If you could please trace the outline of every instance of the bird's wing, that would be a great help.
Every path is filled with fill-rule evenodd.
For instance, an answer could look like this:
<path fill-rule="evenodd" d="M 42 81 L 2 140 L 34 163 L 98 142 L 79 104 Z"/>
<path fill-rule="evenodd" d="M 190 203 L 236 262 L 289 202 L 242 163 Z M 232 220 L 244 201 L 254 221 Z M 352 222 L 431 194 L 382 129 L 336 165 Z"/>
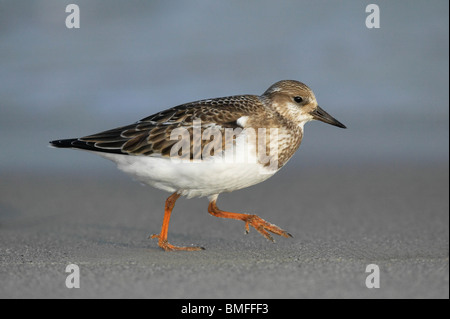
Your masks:
<path fill-rule="evenodd" d="M 208 129 L 218 130 L 223 137 L 225 128 L 235 129 L 240 127 L 239 118 L 253 114 L 263 107 L 258 97 L 250 95 L 242 95 L 204 100 L 180 105 L 155 114 L 145 118 L 135 123 L 76 139 L 62 140 L 51 142 L 53 146 L 78 148 L 92 151 L 131 155 L 156 156 L 170 156 L 172 148 L 179 140 L 179 135 L 189 134 L 190 140 L 190 158 L 196 158 L 206 145 L 213 146 L 209 140 L 201 140 L 201 146 L 194 149 L 193 145 L 195 128 L 199 128 L 202 135 Z M 224 145 L 224 137 L 219 141 L 215 141 Z"/>

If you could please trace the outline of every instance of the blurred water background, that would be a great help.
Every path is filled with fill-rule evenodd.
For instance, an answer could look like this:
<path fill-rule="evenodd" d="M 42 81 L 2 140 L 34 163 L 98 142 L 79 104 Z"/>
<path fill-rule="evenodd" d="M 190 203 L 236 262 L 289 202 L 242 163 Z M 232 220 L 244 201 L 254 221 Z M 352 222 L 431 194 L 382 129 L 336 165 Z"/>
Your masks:
<path fill-rule="evenodd" d="M 294 168 L 312 165 L 335 165 L 354 166 L 378 164 L 396 166 L 413 164 L 426 165 L 449 164 L 449 1 L 372 1 L 380 7 L 380 29 L 368 29 L 365 24 L 367 1 L 287 1 L 248 0 L 242 1 L 152 1 L 44 0 L 36 1 L 0 0 L 0 174 L 8 172 L 63 172 L 74 173 L 98 171 L 112 173 L 111 169 L 101 158 L 82 152 L 52 149 L 47 146 L 49 140 L 82 136 L 130 123 L 163 109 L 199 99 L 239 94 L 261 94 L 274 82 L 284 79 L 295 79 L 304 82 L 313 89 L 321 106 L 349 128 L 344 130 L 317 122 L 307 124 L 304 143 L 287 167 Z M 65 27 L 66 6 L 71 3 L 79 5 L 81 17 L 79 30 Z"/>

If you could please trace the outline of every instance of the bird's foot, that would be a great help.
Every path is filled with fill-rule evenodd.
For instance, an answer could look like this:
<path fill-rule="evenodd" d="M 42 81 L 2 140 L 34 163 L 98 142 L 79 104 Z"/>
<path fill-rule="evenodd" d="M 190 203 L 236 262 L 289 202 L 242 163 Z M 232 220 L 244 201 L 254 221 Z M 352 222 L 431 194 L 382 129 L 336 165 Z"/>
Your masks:
<path fill-rule="evenodd" d="M 275 225 L 268 222 L 256 215 L 228 212 L 220 210 L 217 206 L 215 200 L 212 200 L 209 204 L 208 208 L 208 212 L 214 216 L 222 218 L 228 218 L 232 219 L 241 220 L 245 222 L 246 232 L 249 233 L 249 226 L 253 227 L 268 240 L 273 241 L 273 237 L 268 233 L 271 232 L 277 235 L 282 236 L 287 238 L 292 236 L 292 235 Z"/>
<path fill-rule="evenodd" d="M 273 237 L 268 233 L 271 232 L 280 236 L 288 238 L 293 236 L 292 235 L 279 227 L 275 225 L 268 222 L 256 215 L 245 215 L 242 219 L 245 223 L 246 233 L 249 233 L 249 226 L 253 227 L 261 234 L 270 241 L 274 241 Z"/>
<path fill-rule="evenodd" d="M 151 238 L 158 238 L 159 240 L 158 244 L 163 250 L 168 251 L 196 251 L 203 250 L 206 248 L 201 247 L 191 246 L 187 247 L 183 247 L 175 246 L 171 244 L 168 243 L 167 239 L 162 239 L 159 234 L 154 234 L 149 237 Z"/>

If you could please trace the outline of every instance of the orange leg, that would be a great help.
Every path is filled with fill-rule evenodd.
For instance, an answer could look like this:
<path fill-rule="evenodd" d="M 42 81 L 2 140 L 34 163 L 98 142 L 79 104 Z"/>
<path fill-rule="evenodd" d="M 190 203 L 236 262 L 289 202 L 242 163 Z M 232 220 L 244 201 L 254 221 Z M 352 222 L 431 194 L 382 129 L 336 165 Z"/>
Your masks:
<path fill-rule="evenodd" d="M 273 241 L 272 237 L 269 233 L 269 231 L 273 233 L 287 238 L 293 236 L 277 226 L 270 223 L 261 218 L 256 215 L 252 215 L 239 213 L 235 213 L 223 211 L 219 209 L 216 205 L 216 201 L 214 200 L 209 203 L 208 212 L 214 216 L 224 218 L 229 218 L 234 219 L 241 220 L 245 222 L 246 232 L 249 233 L 249 225 L 253 227 L 267 239 Z"/>
<path fill-rule="evenodd" d="M 170 220 L 170 216 L 173 209 L 176 201 L 180 196 L 177 192 L 168 197 L 165 203 L 165 212 L 163 220 L 162 228 L 160 234 L 151 235 L 151 238 L 159 238 L 158 246 L 167 251 L 175 251 L 179 250 L 188 251 L 194 251 L 203 250 L 203 247 L 180 247 L 169 244 L 167 240 L 168 230 Z"/>

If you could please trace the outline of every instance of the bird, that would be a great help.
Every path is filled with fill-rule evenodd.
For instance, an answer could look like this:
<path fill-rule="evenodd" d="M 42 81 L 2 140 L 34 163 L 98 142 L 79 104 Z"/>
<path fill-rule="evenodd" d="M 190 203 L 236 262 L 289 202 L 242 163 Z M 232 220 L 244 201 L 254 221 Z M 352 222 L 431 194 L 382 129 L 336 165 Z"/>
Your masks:
<path fill-rule="evenodd" d="M 228 212 L 217 208 L 217 197 L 222 193 L 234 191 L 260 183 L 271 177 L 283 167 L 299 148 L 304 134 L 304 124 L 315 119 L 340 128 L 347 128 L 319 106 L 312 90 L 304 83 L 294 80 L 282 80 L 273 84 L 261 95 L 237 95 L 206 99 L 179 105 L 148 116 L 134 123 L 79 138 L 62 139 L 50 141 L 51 147 L 77 149 L 92 152 L 116 163 L 118 168 L 142 183 L 172 193 L 165 201 L 163 222 L 160 233 L 149 236 L 158 240 L 158 246 L 166 251 L 196 251 L 205 249 L 199 246 L 176 246 L 168 242 L 168 229 L 172 211 L 178 198 L 182 196 L 187 198 L 205 197 L 209 200 L 208 211 L 213 216 L 244 221 L 247 234 L 252 227 L 268 240 L 273 241 L 272 234 L 287 238 L 292 237 L 290 233 L 254 214 Z"/>

